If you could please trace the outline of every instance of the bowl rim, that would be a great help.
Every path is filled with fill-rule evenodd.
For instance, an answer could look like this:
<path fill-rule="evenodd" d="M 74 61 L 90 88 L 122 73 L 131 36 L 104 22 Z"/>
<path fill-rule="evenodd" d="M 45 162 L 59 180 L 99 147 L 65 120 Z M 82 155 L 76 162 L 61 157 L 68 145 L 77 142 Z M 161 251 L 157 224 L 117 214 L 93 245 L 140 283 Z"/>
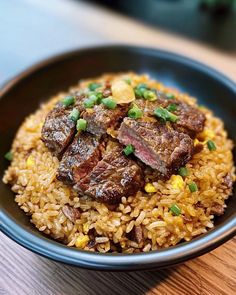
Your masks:
<path fill-rule="evenodd" d="M 35 233 L 26 226 L 19 225 L 16 219 L 10 216 L 5 209 L 1 208 L 0 213 L 0 228 L 3 233 L 22 246 L 40 255 L 54 260 L 88 269 L 116 271 L 149 269 L 166 267 L 175 265 L 187 260 L 201 255 L 216 248 L 231 238 L 236 234 L 236 212 L 221 224 L 198 237 L 188 242 L 184 242 L 175 246 L 155 251 L 131 254 L 101 253 L 92 252 L 71 248 L 44 236 L 39 232 Z M 84 53 L 92 53 L 96 51 L 117 50 L 123 50 L 143 52 L 180 63 L 202 72 L 218 81 L 219 83 L 223 84 L 232 91 L 236 93 L 236 84 L 227 77 L 216 70 L 204 64 L 189 58 L 172 52 L 154 48 L 129 45 L 123 45 L 118 44 L 114 45 L 103 45 L 77 49 L 50 57 L 30 67 L 13 78 L 4 84 L 0 90 L 0 99 L 2 99 L 7 92 L 13 87 L 20 83 L 29 76 L 46 67 L 63 60 Z"/>

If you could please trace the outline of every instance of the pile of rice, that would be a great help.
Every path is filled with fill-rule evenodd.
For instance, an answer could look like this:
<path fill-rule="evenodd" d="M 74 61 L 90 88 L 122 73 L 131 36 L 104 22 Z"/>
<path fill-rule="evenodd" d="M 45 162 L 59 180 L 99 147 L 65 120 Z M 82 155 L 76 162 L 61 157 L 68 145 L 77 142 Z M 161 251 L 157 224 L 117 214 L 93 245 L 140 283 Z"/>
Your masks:
<path fill-rule="evenodd" d="M 206 108 L 201 107 L 207 118 L 202 140 L 213 139 L 217 147 L 216 151 L 209 151 L 204 141 L 204 149 L 195 155 L 186 166 L 190 174 L 186 178 L 178 179 L 173 175 L 169 180 L 165 182 L 152 179 L 152 175 L 147 176 L 148 181 L 152 180 L 157 192 L 150 194 L 139 191 L 135 196 L 123 196 L 122 201 L 114 212 L 109 210 L 106 205 L 87 198 L 79 198 L 73 189 L 56 179 L 56 175 L 59 162 L 45 146 L 41 140 L 41 128 L 47 114 L 66 93 L 61 93 L 44 104 L 33 114 L 27 117 L 17 133 L 13 143 L 12 150 L 14 157 L 2 180 L 11 185 L 11 188 L 16 195 L 15 200 L 23 211 L 31 217 L 31 222 L 42 232 L 68 245 L 91 251 L 108 252 L 116 251 L 114 244 L 119 244 L 123 252 L 129 253 L 154 250 L 174 245 L 183 240 L 188 241 L 214 227 L 214 217 L 211 213 L 211 206 L 216 203 L 225 206 L 225 201 L 232 192 L 225 182 L 225 176 L 231 172 L 235 181 L 232 152 L 233 142 L 228 138 L 222 121 L 214 116 L 211 111 Z M 180 94 L 175 90 L 166 88 L 158 82 L 151 80 L 145 75 L 137 75 L 129 73 L 121 76 L 131 78 L 134 85 L 145 82 L 148 86 L 162 90 L 170 90 L 180 99 L 192 105 L 196 105 L 195 99 L 185 94 Z M 62 213 L 62 207 L 66 204 L 83 210 L 79 219 L 74 224 Z M 144 240 L 139 244 L 128 239 L 127 235 L 134 227 L 142 224 Z M 87 247 L 88 239 L 88 231 L 94 228 L 99 236 L 96 241 L 97 245 L 91 248 Z M 182 213 L 178 216 L 174 216 L 169 209 L 172 204 L 178 204 Z M 187 185 L 192 182 L 198 183 L 198 191 L 191 193 Z M 116 78 L 120 75 L 105 75 L 95 81 L 102 81 L 107 78 Z M 73 87 L 70 92 L 85 85 L 89 81 L 82 81 L 77 87 Z"/>

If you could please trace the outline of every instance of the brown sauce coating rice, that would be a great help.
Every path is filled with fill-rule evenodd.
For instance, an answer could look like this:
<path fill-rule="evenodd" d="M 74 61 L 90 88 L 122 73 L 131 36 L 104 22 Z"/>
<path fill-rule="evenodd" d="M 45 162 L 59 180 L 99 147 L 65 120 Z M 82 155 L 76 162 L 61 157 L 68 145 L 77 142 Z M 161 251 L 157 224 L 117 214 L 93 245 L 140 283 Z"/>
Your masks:
<path fill-rule="evenodd" d="M 203 135 L 212 137 L 217 147 L 216 151 L 209 151 L 206 144 L 202 139 L 203 147 L 186 165 L 190 175 L 182 179 L 181 185 L 174 185 L 175 175 L 167 181 L 157 181 L 155 174 L 145 174 L 146 182 L 152 182 L 156 189 L 155 193 L 145 193 L 141 190 L 134 196 L 123 196 L 122 201 L 117 208 L 109 208 L 103 204 L 87 198 L 78 198 L 73 189 L 57 180 L 56 176 L 59 160 L 51 154 L 40 139 L 42 125 L 47 114 L 53 107 L 66 93 L 62 93 L 51 99 L 40 107 L 35 113 L 27 117 L 19 129 L 13 143 L 12 150 L 14 157 L 2 180 L 11 185 L 11 188 L 16 195 L 15 199 L 20 207 L 26 214 L 31 216 L 31 221 L 39 230 L 64 243 L 69 246 L 75 246 L 89 251 L 108 252 L 120 251 L 129 253 L 149 251 L 174 245 L 183 240 L 188 241 L 212 228 L 214 224 L 213 207 L 220 206 L 226 210 L 225 202 L 232 193 L 232 188 L 227 185 L 230 176 L 235 181 L 233 158 L 232 154 L 233 142 L 228 138 L 222 121 L 214 116 L 210 110 L 202 108 L 207 118 Z M 132 87 L 140 83 L 145 83 L 152 88 L 174 93 L 178 99 L 182 100 L 192 105 L 196 105 L 195 99 L 185 94 L 180 94 L 175 90 L 166 88 L 158 82 L 151 80 L 145 75 L 137 75 L 133 73 L 116 75 L 105 75 L 94 81 L 98 82 L 119 77 L 129 77 L 132 81 Z M 63 207 L 66 205 L 79 209 L 78 219 L 73 222 L 63 213 Z M 133 241 L 128 238 L 134 227 L 142 228 L 142 239 Z M 181 210 L 180 216 L 174 216 L 169 209 L 171 205 L 177 203 Z M 198 191 L 191 193 L 187 185 L 192 182 L 198 183 Z M 87 85 L 90 80 L 80 82 L 79 86 L 73 87 L 71 91 Z M 96 232 L 96 236 L 91 237 L 91 232 Z"/>

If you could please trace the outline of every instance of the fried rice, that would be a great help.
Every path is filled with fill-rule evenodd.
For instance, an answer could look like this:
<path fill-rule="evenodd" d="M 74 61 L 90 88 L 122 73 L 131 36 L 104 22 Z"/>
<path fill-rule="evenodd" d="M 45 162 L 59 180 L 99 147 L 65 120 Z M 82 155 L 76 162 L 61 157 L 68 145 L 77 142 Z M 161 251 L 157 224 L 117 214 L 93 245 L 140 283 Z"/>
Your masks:
<path fill-rule="evenodd" d="M 214 227 L 214 208 L 217 206 L 223 209 L 227 208 L 225 202 L 232 193 L 232 189 L 227 182 L 227 177 L 230 176 L 232 181 L 235 181 L 233 158 L 232 153 L 233 143 L 228 137 L 222 121 L 218 118 L 207 108 L 198 106 L 195 99 L 174 89 L 167 88 L 145 75 L 137 75 L 133 73 L 126 74 L 110 74 L 92 80 L 98 82 L 119 77 L 132 79 L 132 84 L 145 83 L 150 87 L 165 91 L 171 91 L 178 99 L 200 108 L 207 118 L 203 132 L 198 136 L 197 143 L 202 142 L 203 150 L 193 156 L 186 166 L 189 175 L 185 177 L 174 175 L 167 181 L 157 180 L 155 175 L 145 175 L 145 182 L 154 186 L 155 193 L 147 193 L 139 190 L 136 195 L 122 197 L 121 202 L 115 210 L 111 210 L 106 205 L 85 197 L 79 198 L 75 191 L 70 187 L 57 180 L 56 175 L 59 162 L 45 146 L 41 139 L 41 129 L 46 116 L 58 100 L 68 93 L 62 93 L 52 98 L 41 106 L 35 113 L 28 116 L 20 127 L 13 142 L 12 151 L 14 157 L 3 178 L 4 183 L 11 185 L 12 191 L 16 194 L 15 200 L 23 211 L 29 216 L 32 223 L 36 226 L 38 230 L 67 245 L 90 251 L 107 252 L 124 252 L 129 253 L 150 251 L 175 245 L 181 241 L 188 241 Z M 82 214 L 73 222 L 67 218 L 62 209 L 67 204 L 74 208 L 80 208 Z M 134 227 L 141 225 L 143 230 L 143 239 L 138 243 L 128 239 L 128 235 Z M 88 232 L 95 229 L 97 235 L 94 245 L 90 246 Z M 175 216 L 170 210 L 170 206 L 177 203 L 181 210 L 181 215 Z M 209 150 L 206 143 L 209 139 L 213 139 L 217 148 L 214 152 Z M 90 80 L 85 80 L 68 91 L 72 92 L 85 86 Z M 188 184 L 193 182 L 197 184 L 198 190 L 194 192 L 190 191 Z"/>

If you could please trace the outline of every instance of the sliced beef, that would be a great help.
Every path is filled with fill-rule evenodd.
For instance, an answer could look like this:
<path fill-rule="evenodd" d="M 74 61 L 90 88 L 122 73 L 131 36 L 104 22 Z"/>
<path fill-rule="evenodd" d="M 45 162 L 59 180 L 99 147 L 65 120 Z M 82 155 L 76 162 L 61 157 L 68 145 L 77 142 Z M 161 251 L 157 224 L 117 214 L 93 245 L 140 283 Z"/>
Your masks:
<path fill-rule="evenodd" d="M 194 154 L 196 154 L 202 151 L 204 147 L 204 145 L 200 143 L 194 146 Z"/>
<path fill-rule="evenodd" d="M 125 118 L 122 123 L 118 132 L 118 140 L 125 145 L 132 144 L 135 149 L 135 155 L 143 162 L 159 172 L 161 177 L 165 179 L 170 177 L 172 173 L 176 171 L 180 167 L 184 165 L 189 161 L 193 154 L 194 149 L 193 146 L 193 140 L 186 134 L 175 131 L 169 125 L 158 122 L 146 122 L 138 121 L 129 118 Z"/>
<path fill-rule="evenodd" d="M 80 92 L 74 94 L 74 95 L 76 99 L 76 101 L 74 107 L 75 107 L 79 110 L 80 114 L 84 111 L 85 111 L 84 102 L 85 98 L 86 100 L 86 95 L 83 93 L 78 93 Z"/>
<path fill-rule="evenodd" d="M 80 195 L 87 195 L 100 201 L 106 203 L 110 204 L 114 204 L 119 203 L 122 196 L 134 195 L 144 185 L 143 178 L 143 174 L 141 168 L 132 160 L 124 155 L 122 151 L 122 147 L 116 147 L 106 154 L 103 158 L 95 167 L 90 174 L 89 174 L 79 182 L 73 187 L 78 191 Z"/>
<path fill-rule="evenodd" d="M 159 107 L 168 108 L 168 105 L 175 104 L 177 108 L 176 111 L 171 112 L 178 116 L 178 120 L 172 124 L 174 128 L 182 132 L 185 132 L 194 137 L 195 135 L 203 130 L 206 118 L 204 114 L 196 108 L 186 103 L 179 101 L 175 99 L 167 99 L 164 94 L 158 94 L 158 99 L 155 101 L 142 100 L 140 99 L 135 102 L 139 108 L 141 108 L 146 116 L 152 116 L 155 109 Z"/>
<path fill-rule="evenodd" d="M 118 106 L 114 109 L 107 109 L 104 105 L 100 104 L 101 105 L 95 105 L 93 109 L 88 109 L 83 113 L 83 117 L 87 122 L 87 131 L 90 132 L 95 135 L 100 136 L 101 136 L 106 133 L 107 129 L 110 127 L 116 127 L 119 123 L 125 116 L 128 110 L 128 106 Z"/>
<path fill-rule="evenodd" d="M 75 122 L 68 117 L 71 111 L 71 108 L 67 108 L 59 104 L 51 111 L 50 111 L 45 120 L 44 124 L 42 128 L 41 137 L 42 140 L 51 152 L 55 155 L 60 158 L 62 154 L 66 148 L 72 140 L 75 133 Z"/>
<path fill-rule="evenodd" d="M 74 223 L 76 222 L 76 220 L 80 218 L 81 214 L 81 212 L 79 208 L 75 208 L 68 205 L 64 205 L 62 209 L 63 214 L 71 221 Z"/>
<path fill-rule="evenodd" d="M 174 112 L 178 117 L 178 119 L 175 124 L 176 128 L 175 129 L 179 128 L 177 129 L 180 131 L 187 132 L 191 137 L 195 137 L 196 134 L 203 131 L 206 118 L 205 115 L 196 108 L 185 103 L 181 102 L 176 102 L 177 108 L 178 109 Z"/>
<path fill-rule="evenodd" d="M 135 242 L 139 244 L 140 243 L 143 241 L 143 234 L 142 227 L 140 226 L 134 226 L 130 233 L 127 235 L 130 240 Z"/>
<path fill-rule="evenodd" d="M 101 158 L 102 144 L 97 137 L 87 132 L 84 132 L 77 135 L 74 139 L 72 143 L 68 148 L 64 154 L 60 163 L 57 176 L 58 180 L 62 181 L 69 184 L 74 184 L 79 181 L 84 177 L 91 171 Z"/>

